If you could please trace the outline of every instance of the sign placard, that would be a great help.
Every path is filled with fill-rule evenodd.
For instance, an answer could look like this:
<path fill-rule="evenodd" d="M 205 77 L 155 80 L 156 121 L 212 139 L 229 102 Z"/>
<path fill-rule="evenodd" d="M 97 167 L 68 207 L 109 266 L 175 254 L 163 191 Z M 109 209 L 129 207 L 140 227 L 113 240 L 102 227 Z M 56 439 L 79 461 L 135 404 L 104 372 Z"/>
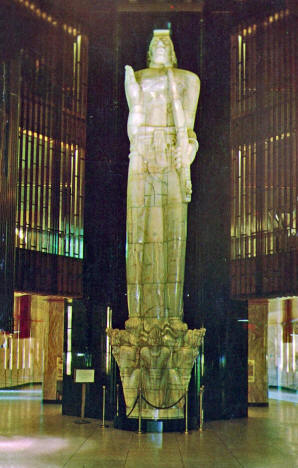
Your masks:
<path fill-rule="evenodd" d="M 94 383 L 95 377 L 95 370 L 93 369 L 75 369 L 74 374 L 74 379 L 75 383 Z"/>

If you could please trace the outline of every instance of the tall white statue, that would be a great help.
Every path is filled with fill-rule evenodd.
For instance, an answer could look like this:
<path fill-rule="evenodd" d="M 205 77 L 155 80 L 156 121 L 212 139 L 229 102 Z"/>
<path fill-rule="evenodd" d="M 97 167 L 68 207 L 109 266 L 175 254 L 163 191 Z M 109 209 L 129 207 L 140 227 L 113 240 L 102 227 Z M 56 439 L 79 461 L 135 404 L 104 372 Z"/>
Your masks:
<path fill-rule="evenodd" d="M 150 44 L 148 56 L 148 68 L 134 72 L 131 66 L 126 66 L 125 89 L 129 108 L 128 133 L 130 144 L 130 156 L 127 199 L 127 289 L 129 316 L 124 330 L 106 330 L 111 339 L 113 354 L 119 366 L 128 417 L 138 417 L 137 397 L 143 399 L 142 418 L 153 419 L 174 419 L 183 417 L 184 396 L 188 388 L 192 368 L 206 329 L 188 330 L 187 324 L 183 323 L 183 293 L 187 223 L 187 207 L 191 197 L 190 166 L 194 159 L 198 148 L 197 140 L 193 129 L 200 88 L 199 78 L 194 73 L 176 68 L 176 58 L 169 30 L 155 30 Z"/>
<path fill-rule="evenodd" d="M 187 205 L 191 198 L 190 166 L 194 159 L 198 148 L 197 140 L 193 129 L 200 88 L 199 78 L 194 73 L 176 68 L 177 63 L 173 45 L 168 30 L 155 30 L 148 52 L 149 67 L 135 73 L 130 66 L 126 66 L 125 90 L 129 107 L 128 134 L 130 141 L 130 158 L 127 201 L 127 270 L 128 304 L 130 317 L 157 318 L 183 318 L 183 294 L 184 272 L 187 225 Z"/>

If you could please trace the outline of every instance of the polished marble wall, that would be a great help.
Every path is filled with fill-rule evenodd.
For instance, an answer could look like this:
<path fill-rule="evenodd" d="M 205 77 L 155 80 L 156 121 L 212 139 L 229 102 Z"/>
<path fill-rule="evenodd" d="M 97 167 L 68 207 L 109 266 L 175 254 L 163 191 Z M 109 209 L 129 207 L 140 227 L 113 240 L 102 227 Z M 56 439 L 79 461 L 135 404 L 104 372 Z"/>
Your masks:
<path fill-rule="evenodd" d="M 30 300 L 28 304 L 29 309 L 27 318 L 29 322 L 28 329 L 28 336 L 23 338 L 20 328 L 20 321 L 19 317 L 20 309 L 20 295 L 16 295 L 14 303 L 14 333 L 4 336 L 2 346 L 0 349 L 0 387 L 12 387 L 35 382 L 43 382 L 44 346 L 46 325 L 48 318 L 48 310 L 46 301 L 40 296 L 30 296 Z"/>
<path fill-rule="evenodd" d="M 64 300 L 48 299 L 48 319 L 45 337 L 45 357 L 43 387 L 43 400 L 57 400 L 58 364 L 60 360 L 62 360 L 63 353 L 64 323 Z"/>
<path fill-rule="evenodd" d="M 281 387 L 293 390 L 298 390 L 298 335 L 297 331 L 298 315 L 298 297 L 290 298 L 277 298 L 269 300 L 268 333 L 268 386 Z M 291 316 L 287 322 L 284 315 L 285 307 L 287 301 L 291 301 Z M 285 327 L 287 332 L 285 334 Z"/>
<path fill-rule="evenodd" d="M 26 384 L 43 382 L 44 400 L 56 400 L 58 372 L 58 364 L 62 362 L 63 352 L 64 299 L 48 299 L 50 298 L 35 295 L 29 296 L 28 305 L 29 309 L 27 317 L 29 323 L 28 328 L 28 337 L 21 339 L 19 312 L 20 314 L 20 295 L 15 296 L 15 328 L 14 333 L 7 335 L 1 334 L 0 363 L 0 388 L 5 388 L 21 386 Z"/>
<path fill-rule="evenodd" d="M 268 318 L 268 299 L 260 299 L 258 300 L 250 300 L 248 306 L 248 321 L 249 319 L 248 331 L 248 402 L 254 404 L 268 404 L 268 383 L 267 360 L 267 340 Z"/>

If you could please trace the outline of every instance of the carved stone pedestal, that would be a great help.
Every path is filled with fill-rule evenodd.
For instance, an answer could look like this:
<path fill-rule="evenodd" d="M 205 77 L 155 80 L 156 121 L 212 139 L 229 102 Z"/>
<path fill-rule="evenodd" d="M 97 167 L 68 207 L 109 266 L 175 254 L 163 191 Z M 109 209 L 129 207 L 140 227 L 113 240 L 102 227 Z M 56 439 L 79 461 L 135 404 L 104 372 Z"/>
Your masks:
<path fill-rule="evenodd" d="M 199 347 L 205 334 L 205 329 L 189 330 L 186 324 L 179 319 L 168 320 L 164 319 L 149 319 L 131 318 L 126 321 L 125 330 L 106 329 L 111 341 L 113 354 L 119 367 L 126 405 L 126 416 L 132 418 L 137 418 L 139 414 L 139 406 L 138 397 L 141 393 L 141 413 L 142 419 L 179 419 L 184 417 L 184 396 L 187 391 L 193 365 L 198 354 Z"/>

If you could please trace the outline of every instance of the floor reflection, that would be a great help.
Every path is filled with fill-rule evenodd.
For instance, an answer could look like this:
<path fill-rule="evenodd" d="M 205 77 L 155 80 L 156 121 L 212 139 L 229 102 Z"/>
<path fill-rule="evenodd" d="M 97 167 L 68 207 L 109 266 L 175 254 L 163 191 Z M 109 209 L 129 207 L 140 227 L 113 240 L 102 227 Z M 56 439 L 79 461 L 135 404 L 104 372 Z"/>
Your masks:
<path fill-rule="evenodd" d="M 100 421 L 90 419 L 90 424 L 83 425 L 75 424 L 77 418 L 61 415 L 61 405 L 42 403 L 41 387 L 21 390 L 0 391 L 0 468 L 63 468 L 93 468 L 97 467 L 110 468 L 230 468 L 238 467 L 249 468 L 297 468 L 298 413 L 296 403 L 271 398 L 269 407 L 249 407 L 249 418 L 207 422 L 204 432 L 192 431 L 187 435 L 183 433 L 152 433 L 142 434 L 114 429 L 111 421 L 105 429 L 100 428 Z"/>
<path fill-rule="evenodd" d="M 269 389 L 268 395 L 270 400 L 271 399 L 290 402 L 297 404 L 298 404 L 298 392 L 290 392 L 285 390 L 279 389 Z"/>

